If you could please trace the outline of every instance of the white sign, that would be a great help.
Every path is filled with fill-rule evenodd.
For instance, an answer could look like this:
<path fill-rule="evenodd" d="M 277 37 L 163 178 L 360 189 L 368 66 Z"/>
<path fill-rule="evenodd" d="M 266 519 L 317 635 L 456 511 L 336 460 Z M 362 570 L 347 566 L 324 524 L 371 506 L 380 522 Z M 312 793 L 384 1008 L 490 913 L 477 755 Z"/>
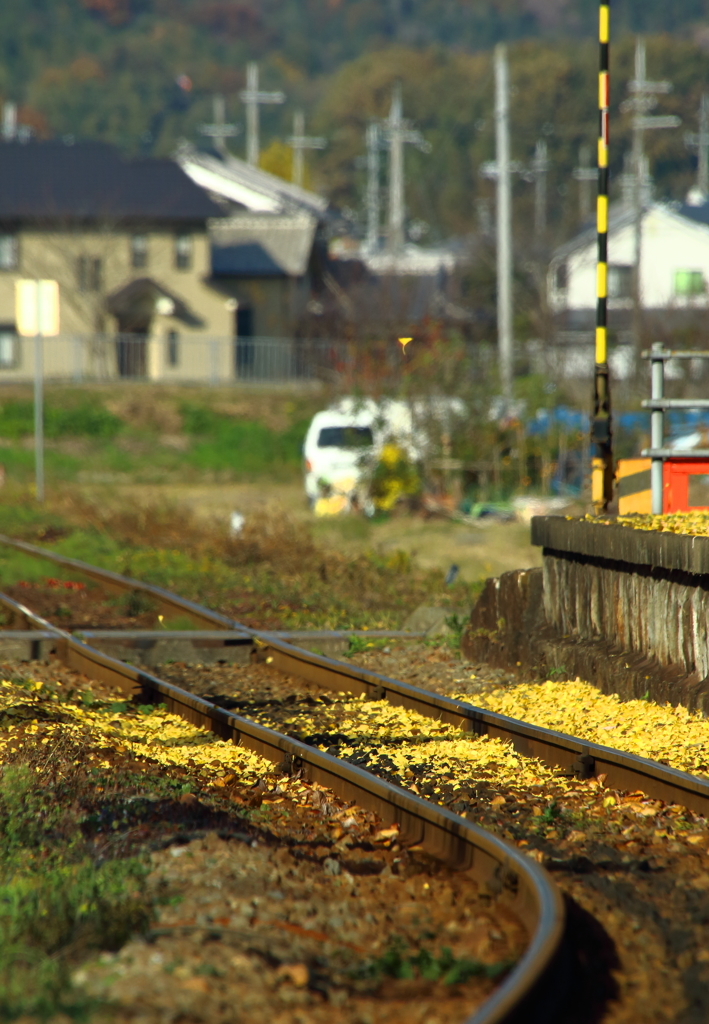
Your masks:
<path fill-rule="evenodd" d="M 20 336 L 29 337 L 47 337 L 59 335 L 59 286 L 57 281 L 24 279 L 16 281 L 16 330 Z"/>

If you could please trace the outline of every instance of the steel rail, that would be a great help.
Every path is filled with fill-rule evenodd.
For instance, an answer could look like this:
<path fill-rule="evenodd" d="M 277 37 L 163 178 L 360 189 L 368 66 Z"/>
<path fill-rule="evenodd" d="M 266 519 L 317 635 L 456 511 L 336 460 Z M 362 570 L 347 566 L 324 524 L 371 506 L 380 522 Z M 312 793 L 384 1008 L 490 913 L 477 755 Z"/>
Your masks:
<path fill-rule="evenodd" d="M 486 735 L 509 743 L 523 756 L 534 757 L 583 778 L 604 774 L 606 787 L 629 791 L 641 789 L 651 797 L 678 804 L 709 817 L 709 780 L 641 757 L 496 713 L 395 680 L 375 672 L 296 647 L 274 633 L 250 629 L 218 612 L 203 607 L 160 588 L 0 535 L 0 542 L 67 568 L 103 583 L 105 578 L 114 589 L 139 590 L 182 612 L 189 612 L 195 619 L 249 635 L 257 646 L 268 651 L 274 668 L 300 677 L 324 688 L 339 691 L 345 690 L 374 699 L 385 699 L 393 705 L 405 707 L 477 735 Z M 0 593 L 0 603 L 16 604 Z M 37 628 L 57 628 L 48 623 Z"/>
<path fill-rule="evenodd" d="M 564 905 L 558 889 L 538 864 L 503 840 L 455 814 L 383 780 L 369 772 L 235 714 L 136 667 L 106 655 L 44 619 L 7 595 L 0 594 L 0 602 L 43 632 L 56 637 L 56 654 L 67 666 L 90 677 L 120 688 L 126 695 L 165 704 L 168 711 L 275 762 L 291 764 L 309 780 L 327 787 L 342 797 L 378 814 L 385 823 L 398 823 L 402 845 L 417 846 L 452 868 L 468 871 L 481 888 L 505 904 L 526 927 L 531 942 L 507 978 L 464 1024 L 509 1024 L 531 1020 L 550 1021 L 565 990 L 566 973 L 562 947 L 565 919 Z"/>

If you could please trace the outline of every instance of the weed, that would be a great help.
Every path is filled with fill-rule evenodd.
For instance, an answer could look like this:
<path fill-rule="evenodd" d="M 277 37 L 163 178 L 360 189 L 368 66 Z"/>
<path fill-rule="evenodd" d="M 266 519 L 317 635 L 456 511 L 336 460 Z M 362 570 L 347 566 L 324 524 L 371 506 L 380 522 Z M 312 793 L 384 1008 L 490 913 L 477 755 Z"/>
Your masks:
<path fill-rule="evenodd" d="M 462 616 L 456 613 L 454 613 L 444 619 L 446 624 L 451 633 L 447 638 L 449 646 L 456 650 L 460 649 L 463 632 L 468 624 L 468 620 L 466 616 Z"/>
<path fill-rule="evenodd" d="M 152 901 L 143 891 L 150 863 L 141 856 L 121 859 L 96 858 L 96 848 L 91 837 L 92 803 L 105 792 L 105 772 L 89 765 L 90 749 L 80 735 L 54 733 L 51 745 L 34 742 L 30 730 L 0 772 L 0 1019 L 12 1019 L 25 1013 L 46 1017 L 58 1011 L 81 1014 L 87 1007 L 84 997 L 73 991 L 69 978 L 74 965 L 95 950 L 119 948 L 133 932 L 146 928 L 153 913 Z M 62 722 L 61 704 L 39 696 L 34 702 L 34 720 Z M 86 693 L 77 698 L 87 704 Z"/>
<path fill-rule="evenodd" d="M 571 829 L 583 827 L 586 821 L 582 816 L 571 813 L 558 804 L 557 800 L 552 800 L 546 807 L 540 816 L 535 819 L 537 834 L 544 835 L 548 829 L 558 829 L 566 833 Z"/>
<path fill-rule="evenodd" d="M 149 595 L 137 590 L 134 590 L 118 598 L 117 604 L 124 614 L 130 617 L 137 617 L 143 614 L 152 612 L 156 610 L 156 606 L 155 602 Z"/>
<path fill-rule="evenodd" d="M 364 636 L 351 636 L 349 639 L 349 648 L 344 652 L 346 657 L 350 657 L 366 651 L 382 649 L 392 642 L 386 638 L 376 638 L 370 639 Z"/>
<path fill-rule="evenodd" d="M 510 965 L 506 963 L 484 964 L 479 961 L 455 957 L 449 948 L 443 948 L 437 957 L 425 948 L 411 955 L 407 955 L 403 941 L 394 940 L 382 955 L 359 968 L 356 973 L 361 977 L 380 979 L 385 977 L 403 980 L 418 978 L 428 981 L 440 981 L 446 985 L 462 984 L 474 977 L 496 978 L 508 970 Z"/>
<path fill-rule="evenodd" d="M 160 622 L 160 628 L 169 631 L 192 631 L 200 627 L 187 615 L 178 615 L 167 619 L 161 616 L 158 617 Z"/>
<path fill-rule="evenodd" d="M 567 670 L 565 666 L 562 665 L 548 670 L 547 674 L 550 680 L 560 677 L 562 677 L 568 674 Z"/>

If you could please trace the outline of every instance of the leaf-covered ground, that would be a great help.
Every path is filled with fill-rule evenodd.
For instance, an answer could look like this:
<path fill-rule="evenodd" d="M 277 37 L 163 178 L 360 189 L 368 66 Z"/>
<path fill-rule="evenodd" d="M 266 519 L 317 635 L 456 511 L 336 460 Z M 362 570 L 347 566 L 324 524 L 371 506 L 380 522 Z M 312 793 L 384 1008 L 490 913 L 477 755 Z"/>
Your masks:
<path fill-rule="evenodd" d="M 282 775 L 267 761 L 155 707 L 135 705 L 61 667 L 34 665 L 28 676 L 9 673 L 0 688 L 0 1017 L 29 1024 L 73 1018 L 100 1022 L 230 1021 L 238 1008 L 257 1024 L 291 1020 L 296 1009 L 315 1024 L 369 1020 L 374 1024 L 414 1020 L 456 1024 L 484 999 L 525 947 L 526 937 L 518 921 L 478 897 L 476 884 L 398 846 L 398 829 L 296 776 Z M 418 998 L 413 1017 L 410 1004 L 412 985 Z"/>
<path fill-rule="evenodd" d="M 700 713 L 691 712 L 681 706 L 660 705 L 644 700 L 622 701 L 616 694 L 604 695 L 588 683 L 578 681 L 547 681 L 541 684 L 529 684 L 481 695 L 475 703 L 490 710 L 548 728 L 661 762 L 677 769 L 701 775 L 709 775 L 709 720 Z M 463 694 L 459 699 L 469 699 Z"/>
<path fill-rule="evenodd" d="M 174 666 L 165 667 L 178 683 L 197 692 L 230 695 L 243 713 L 336 753 L 465 816 L 513 842 L 547 867 L 576 907 L 591 915 L 578 926 L 592 941 L 591 961 L 608 972 L 577 999 L 578 1020 L 618 1024 L 697 1024 L 709 1015 L 709 827 L 706 820 L 682 807 L 648 799 L 642 791 L 626 792 L 606 788 L 603 777 L 585 782 L 569 779 L 499 742 L 475 738 L 405 711 L 339 694 L 313 695 L 297 680 L 266 671 L 266 666 Z M 640 702 L 632 709 L 574 683 L 522 688 L 503 673 L 456 660 L 449 649 L 408 642 L 392 643 L 353 654 L 353 660 L 372 670 L 447 694 L 459 694 L 473 704 L 520 700 L 546 708 L 546 723 L 558 728 L 561 715 L 571 731 L 583 734 L 575 715 L 594 720 L 594 700 L 599 700 L 598 721 L 607 728 L 604 742 L 621 746 L 621 738 L 610 740 L 615 724 L 640 738 L 648 752 L 681 751 L 682 741 L 703 743 L 706 725 L 684 712 Z M 642 736 L 643 715 L 655 722 Z M 689 761 L 699 749 L 687 746 Z"/>

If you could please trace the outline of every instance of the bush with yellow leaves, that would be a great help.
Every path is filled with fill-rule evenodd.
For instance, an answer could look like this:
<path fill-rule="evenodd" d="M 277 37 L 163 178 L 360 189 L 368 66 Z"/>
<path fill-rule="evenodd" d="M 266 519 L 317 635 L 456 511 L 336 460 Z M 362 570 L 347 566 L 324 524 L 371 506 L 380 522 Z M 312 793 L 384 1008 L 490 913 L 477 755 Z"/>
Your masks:
<path fill-rule="evenodd" d="M 399 446 L 390 442 L 383 446 L 379 460 L 372 473 L 369 490 L 371 499 L 376 509 L 385 512 L 391 511 L 400 500 L 415 498 L 421 491 L 422 483 L 419 472 Z"/>

